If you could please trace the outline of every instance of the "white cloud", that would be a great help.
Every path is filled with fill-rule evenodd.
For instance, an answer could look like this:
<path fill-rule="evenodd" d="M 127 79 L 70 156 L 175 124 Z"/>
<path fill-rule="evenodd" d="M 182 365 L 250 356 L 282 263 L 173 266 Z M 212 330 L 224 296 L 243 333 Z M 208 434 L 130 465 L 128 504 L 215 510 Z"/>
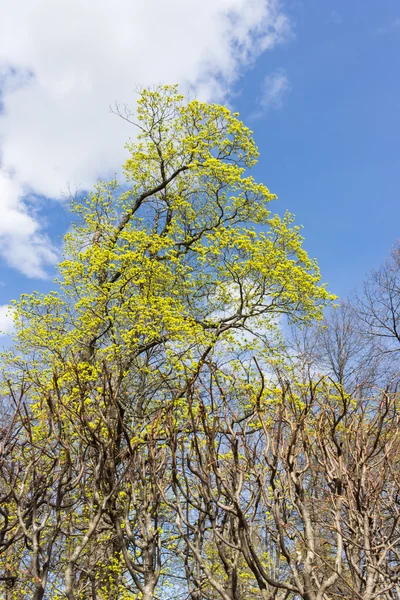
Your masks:
<path fill-rule="evenodd" d="M 7 305 L 0 305 L 0 336 L 8 335 L 13 333 L 14 326 L 13 325 L 13 309 Z"/>
<path fill-rule="evenodd" d="M 281 109 L 290 90 L 290 84 L 286 72 L 282 69 L 278 69 L 266 76 L 263 83 L 261 95 L 258 100 L 260 108 L 260 112 L 264 113 L 271 109 Z"/>
<path fill-rule="evenodd" d="M 109 113 L 108 107 L 116 101 L 134 104 L 135 98 L 133 91 L 135 84 L 176 83 L 193 88 L 202 99 L 221 99 L 244 68 L 250 64 L 263 52 L 285 38 L 290 30 L 288 20 L 280 8 L 279 0 L 203 0 L 200 5 L 196 0 L 114 0 L 57 0 L 19 0 L 13 3 L 0 0 L 0 87 L 2 106 L 0 117 L 0 207 L 2 222 L 0 226 L 1 254 L 11 265 L 32 276 L 43 276 L 45 265 L 56 260 L 56 253 L 44 235 L 37 219 L 22 200 L 27 190 L 52 198 L 58 198 L 68 185 L 89 188 L 99 176 L 106 177 L 116 172 L 124 160 L 124 144 L 134 133 L 125 123 Z"/>
<path fill-rule="evenodd" d="M 0 171 L 0 253 L 9 265 L 17 269 L 28 276 L 41 278 L 45 277 L 44 267 L 55 262 L 57 254 L 47 237 L 42 233 L 38 222 L 33 214 L 29 214 L 27 204 L 22 201 L 28 190 L 24 189 L 23 185 L 17 180 L 4 171 Z"/>

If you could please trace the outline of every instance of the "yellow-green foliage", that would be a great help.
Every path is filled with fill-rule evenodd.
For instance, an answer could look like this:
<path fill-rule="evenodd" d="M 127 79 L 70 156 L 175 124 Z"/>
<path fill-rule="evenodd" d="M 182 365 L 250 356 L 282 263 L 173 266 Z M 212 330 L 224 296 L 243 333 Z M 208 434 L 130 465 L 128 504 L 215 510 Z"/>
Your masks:
<path fill-rule="evenodd" d="M 275 197 L 265 186 L 254 181 L 248 172 L 259 156 L 250 130 L 225 107 L 193 101 L 185 103 L 175 86 L 144 90 L 138 104 L 139 139 L 128 147 L 130 155 L 125 164 L 128 186 L 115 182 L 99 183 L 83 202 L 74 202 L 72 208 L 78 219 L 65 239 L 65 260 L 60 264 L 59 292 L 25 295 L 16 304 L 17 349 L 21 355 L 9 361 L 19 372 L 22 363 L 25 381 L 29 381 L 32 402 L 40 408 L 49 390 L 62 391 L 62 403 L 78 416 L 84 412 L 89 428 L 107 435 L 97 410 L 105 402 L 104 363 L 119 380 L 119 389 L 130 389 L 137 383 L 134 379 L 155 369 L 139 358 L 150 348 L 159 348 L 157 368 L 165 373 L 172 369 L 176 377 L 195 373 L 203 353 L 223 340 L 239 344 L 238 338 L 231 335 L 243 329 L 268 330 L 276 327 L 276 316 L 284 312 L 291 320 L 306 321 L 319 317 L 323 306 L 330 297 L 320 280 L 318 268 L 302 248 L 302 238 L 289 213 L 282 219 L 270 213 L 269 204 Z"/>
<path fill-rule="evenodd" d="M 235 384 L 235 348 L 255 349 L 257 338 L 251 335 L 276 331 L 281 313 L 293 322 L 304 323 L 321 317 L 322 309 L 332 298 L 321 283 L 318 267 L 302 248 L 302 238 L 289 213 L 281 219 L 269 209 L 276 196 L 249 174 L 259 155 L 250 131 L 238 117 L 222 106 L 194 101 L 186 102 L 173 85 L 142 92 L 137 111 L 138 137 L 127 149 L 130 154 L 124 166 L 127 181 L 122 184 L 116 181 L 98 183 L 85 200 L 72 202 L 75 223 L 65 238 L 65 256 L 59 267 L 58 292 L 24 295 L 15 304 L 16 336 L 15 350 L 3 356 L 5 391 L 22 386 L 33 417 L 29 433 L 34 444 L 45 448 L 53 433 L 63 450 L 57 450 L 60 468 L 88 448 L 101 446 L 114 455 L 113 443 L 121 434 L 118 428 L 129 406 L 136 406 L 124 440 L 131 454 L 153 436 L 164 437 L 167 418 L 182 431 L 197 409 L 195 402 L 189 407 L 184 393 L 178 393 L 198 374 L 208 354 L 223 355 L 230 364 L 225 377 L 237 395 L 244 391 L 250 407 L 256 403 L 252 382 Z M 79 489 L 72 488 L 70 509 L 62 520 L 66 529 L 85 531 L 108 490 L 99 483 L 96 498 L 90 483 L 98 468 L 88 452 L 86 460 L 87 480 L 78 475 Z M 118 591 L 124 568 L 114 555 L 104 567 L 96 566 L 103 583 L 97 597 L 105 598 L 113 585 L 119 598 L 137 598 L 136 594 Z M 115 511 L 127 506 L 127 487 L 116 496 Z M 71 537 L 65 541 L 65 561 L 72 554 L 79 538 Z M 150 404 L 152 411 L 152 426 L 139 418 Z M 272 392 L 267 390 L 257 403 L 266 405 Z M 82 561 L 90 550 L 90 543 L 81 553 Z M 168 414 L 168 402 L 172 397 L 174 410 Z M 43 469 L 51 461 L 43 458 Z"/>
<path fill-rule="evenodd" d="M 249 129 L 225 107 L 196 101 L 186 103 L 174 85 L 142 92 L 137 111 L 139 134 L 135 142 L 127 146 L 130 155 L 124 166 L 128 184 L 99 183 L 83 202 L 74 202 L 72 209 L 78 217 L 73 229 L 65 238 L 65 259 L 60 265 L 59 293 L 24 295 L 16 305 L 18 347 L 25 356 L 30 355 L 30 371 L 32 378 L 48 386 L 52 380 L 48 368 L 59 377 L 59 385 L 69 387 L 71 400 L 98 379 L 98 366 L 103 360 L 118 364 L 123 376 L 127 376 L 131 362 L 147 347 L 163 345 L 166 361 L 177 369 L 194 370 L 201 352 L 243 325 L 270 328 L 276 324 L 276 314 L 285 313 L 293 320 L 308 320 L 320 317 L 322 307 L 331 298 L 320 281 L 317 265 L 302 248 L 302 238 L 289 213 L 282 219 L 270 213 L 270 202 L 276 198 L 264 185 L 256 182 L 248 171 L 256 163 L 258 152 Z M 91 399 L 100 401 L 93 387 Z"/>

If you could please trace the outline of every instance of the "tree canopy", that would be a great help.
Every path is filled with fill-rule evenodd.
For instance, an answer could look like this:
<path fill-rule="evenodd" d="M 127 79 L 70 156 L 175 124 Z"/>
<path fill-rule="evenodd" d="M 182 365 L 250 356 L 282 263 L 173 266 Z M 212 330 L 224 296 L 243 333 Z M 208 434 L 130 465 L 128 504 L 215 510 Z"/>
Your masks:
<path fill-rule="evenodd" d="M 142 91 L 136 113 L 137 138 L 127 146 L 126 181 L 101 182 L 85 198 L 72 201 L 74 225 L 65 238 L 65 253 L 53 293 L 24 295 L 15 304 L 15 348 L 3 356 L 3 438 L 0 460 L 0 575 L 6 599 L 141 600 L 175 597 L 197 600 L 260 598 L 320 600 L 336 597 L 398 599 L 392 592 L 400 574 L 393 538 L 398 535 L 398 507 L 393 500 L 398 480 L 397 394 L 391 386 L 357 402 L 342 380 L 317 375 L 317 367 L 294 365 L 281 339 L 281 322 L 306 327 L 322 319 L 324 309 L 334 298 L 320 282 L 319 268 L 302 247 L 302 237 L 289 212 L 282 219 L 270 209 L 276 196 L 250 175 L 259 155 L 250 131 L 233 112 L 220 105 L 185 100 L 174 85 Z M 382 477 L 375 486 L 371 481 L 379 471 Z M 371 551 L 371 543 L 385 549 Z"/>

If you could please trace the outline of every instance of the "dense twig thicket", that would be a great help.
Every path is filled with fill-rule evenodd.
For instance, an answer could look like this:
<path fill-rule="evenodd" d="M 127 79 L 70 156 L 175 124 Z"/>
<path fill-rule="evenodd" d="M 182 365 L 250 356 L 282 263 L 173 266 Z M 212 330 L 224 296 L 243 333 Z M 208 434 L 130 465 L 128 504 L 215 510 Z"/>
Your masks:
<path fill-rule="evenodd" d="M 395 357 L 399 350 L 400 263 L 397 250 L 378 273 L 371 274 L 359 298 L 333 311 L 329 319 L 321 322 L 323 309 L 333 298 L 320 283 L 318 268 L 302 248 L 302 240 L 290 214 L 281 219 L 268 209 L 274 196 L 248 174 L 258 155 L 249 130 L 226 108 L 193 101 L 186 104 L 174 86 L 142 91 L 137 113 L 138 138 L 125 165 L 128 185 L 99 184 L 85 201 L 73 203 L 77 221 L 65 241 L 65 256 L 55 294 L 23 296 L 15 306 L 15 348 L 3 356 L 0 462 L 0 584 L 5 600 L 146 600 L 175 598 L 197 600 L 332 600 L 337 598 L 400 600 L 400 420 Z M 282 336 L 291 324 L 294 336 Z"/>

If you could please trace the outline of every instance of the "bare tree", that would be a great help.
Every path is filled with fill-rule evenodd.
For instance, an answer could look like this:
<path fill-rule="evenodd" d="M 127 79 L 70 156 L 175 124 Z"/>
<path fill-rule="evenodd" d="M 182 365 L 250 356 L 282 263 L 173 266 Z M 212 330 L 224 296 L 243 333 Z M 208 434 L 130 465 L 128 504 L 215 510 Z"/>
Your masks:
<path fill-rule="evenodd" d="M 357 295 L 357 310 L 361 325 L 361 331 L 376 340 L 378 352 L 386 356 L 398 357 L 400 350 L 400 243 L 396 244 L 388 258 L 381 267 L 368 275 L 363 287 L 362 293 Z"/>
<path fill-rule="evenodd" d="M 399 470 L 400 466 L 398 396 L 393 388 L 356 402 L 333 380 L 308 381 L 307 385 L 293 383 L 286 374 L 278 372 L 268 385 L 260 368 L 261 384 L 255 397 L 242 397 L 242 406 L 254 405 L 249 414 L 239 412 L 233 391 L 216 368 L 209 379 L 208 391 L 193 389 L 190 398 L 190 438 L 173 434 L 171 440 L 174 457 L 174 495 L 169 504 L 176 514 L 176 522 L 184 543 L 190 567 L 188 575 L 193 588 L 192 597 L 207 598 L 207 584 L 221 599 L 232 600 L 248 597 L 258 588 L 255 598 L 302 598 L 306 600 L 326 600 L 330 598 L 397 598 L 399 569 L 397 548 L 400 540 L 399 505 Z M 207 552 L 208 542 L 216 549 L 220 566 L 217 573 L 212 568 Z M 246 581 L 247 589 L 233 586 L 232 581 Z"/>

